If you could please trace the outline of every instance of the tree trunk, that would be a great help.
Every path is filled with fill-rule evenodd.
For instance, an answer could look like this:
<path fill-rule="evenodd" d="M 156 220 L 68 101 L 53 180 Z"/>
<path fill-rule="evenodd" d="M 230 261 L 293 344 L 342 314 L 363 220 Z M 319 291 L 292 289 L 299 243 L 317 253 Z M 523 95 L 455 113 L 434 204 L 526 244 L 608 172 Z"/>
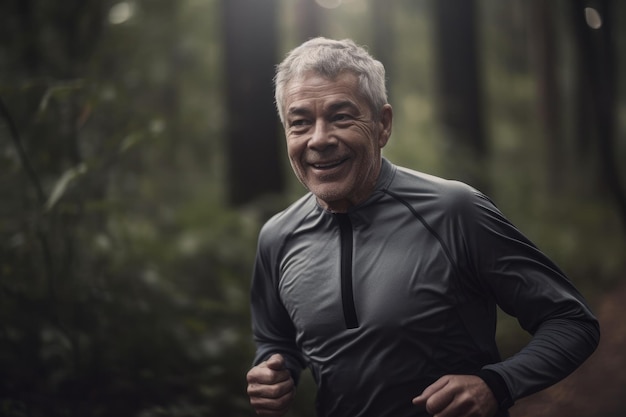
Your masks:
<path fill-rule="evenodd" d="M 371 0 L 373 27 L 373 55 L 385 66 L 386 76 L 386 80 L 393 80 L 393 48 L 394 44 L 393 39 L 393 26 L 392 19 L 393 3 L 386 0 Z"/>
<path fill-rule="evenodd" d="M 276 62 L 276 18 L 277 10 L 275 0 L 223 0 L 221 4 L 223 13 L 227 107 L 227 122 L 226 149 L 229 182 L 228 195 L 229 202 L 234 205 L 246 204 L 265 194 L 282 192 L 284 185 L 284 179 L 279 142 L 279 126 L 274 106 L 272 81 Z"/>
<path fill-rule="evenodd" d="M 580 88 L 578 112 L 575 119 L 580 125 L 578 130 L 586 134 L 597 142 L 599 174 L 602 183 L 600 187 L 608 190 L 616 204 L 625 229 L 626 227 L 626 191 L 618 164 L 616 160 L 615 131 L 616 97 L 617 86 L 616 77 L 616 65 L 611 20 L 612 0 L 578 0 L 571 3 L 578 59 L 578 88 Z M 585 18 L 586 8 L 597 12 L 601 20 L 601 26 L 593 29 Z M 581 137 L 580 142 L 584 144 L 585 139 Z M 587 155 L 585 150 L 580 156 Z M 586 148 L 581 145 L 581 151 Z"/>
<path fill-rule="evenodd" d="M 297 35 L 301 43 L 302 42 L 321 35 L 321 21 L 322 11 L 320 6 L 314 0 L 297 0 L 295 7 L 295 16 L 297 31 Z"/>
<path fill-rule="evenodd" d="M 482 189 L 487 187 L 487 174 L 483 163 L 488 152 L 483 119 L 483 107 L 479 74 L 479 56 L 476 23 L 475 0 L 438 0 L 433 2 L 435 26 L 435 35 L 438 111 L 446 147 L 446 161 L 449 173 L 455 177 L 468 182 Z"/>
<path fill-rule="evenodd" d="M 543 129 L 543 140 L 547 153 L 546 158 L 547 190 L 552 194 L 560 192 L 564 184 L 563 136 L 560 124 L 560 98 L 556 72 L 557 64 L 557 49 L 555 43 L 556 34 L 555 25 L 554 4 L 541 0 L 533 0 L 529 3 L 531 24 L 530 31 L 532 60 L 537 80 L 537 93 L 538 113 Z"/>

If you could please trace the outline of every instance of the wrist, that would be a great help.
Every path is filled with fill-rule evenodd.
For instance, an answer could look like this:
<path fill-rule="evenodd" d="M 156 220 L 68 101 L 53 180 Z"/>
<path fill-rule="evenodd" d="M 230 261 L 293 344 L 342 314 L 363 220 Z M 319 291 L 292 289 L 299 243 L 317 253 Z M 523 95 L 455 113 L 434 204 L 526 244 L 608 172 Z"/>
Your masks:
<path fill-rule="evenodd" d="M 492 392 L 500 410 L 508 410 L 514 403 L 507 386 L 502 376 L 496 372 L 486 369 L 481 369 L 476 375 L 481 378 Z"/>

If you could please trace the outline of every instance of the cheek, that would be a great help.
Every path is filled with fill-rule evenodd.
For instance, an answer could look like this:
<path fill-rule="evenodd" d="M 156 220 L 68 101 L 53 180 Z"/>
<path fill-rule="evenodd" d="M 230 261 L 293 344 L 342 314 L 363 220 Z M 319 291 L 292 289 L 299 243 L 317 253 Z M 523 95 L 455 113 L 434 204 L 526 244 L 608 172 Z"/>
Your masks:
<path fill-rule="evenodd" d="M 378 146 L 378 137 L 376 129 L 373 129 L 369 124 L 365 124 L 358 127 L 357 135 L 363 142 L 368 149 L 370 149 Z"/>
<path fill-rule="evenodd" d="M 301 178 L 303 173 L 302 160 L 301 161 L 302 154 L 301 150 L 296 147 L 287 145 L 287 153 L 289 160 L 292 169 L 299 178 Z"/>
<path fill-rule="evenodd" d="M 301 152 L 300 148 L 297 143 L 296 143 L 292 141 L 288 141 L 287 144 L 287 154 L 289 158 L 293 160 L 297 160 Z"/>

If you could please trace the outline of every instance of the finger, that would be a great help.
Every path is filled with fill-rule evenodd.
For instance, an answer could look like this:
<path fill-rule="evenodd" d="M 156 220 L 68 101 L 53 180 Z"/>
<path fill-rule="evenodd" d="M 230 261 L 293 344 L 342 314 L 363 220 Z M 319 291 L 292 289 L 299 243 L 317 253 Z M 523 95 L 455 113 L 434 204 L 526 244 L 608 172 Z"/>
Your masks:
<path fill-rule="evenodd" d="M 275 371 L 268 368 L 258 367 L 251 369 L 247 375 L 247 380 L 248 384 L 272 385 L 291 381 L 291 376 L 290 372 L 286 370 L 280 371 Z"/>
<path fill-rule="evenodd" d="M 276 409 L 281 408 L 280 406 L 288 403 L 295 394 L 295 390 L 293 386 L 287 386 L 279 387 L 273 386 L 269 388 L 266 386 L 264 387 L 251 387 L 249 390 L 250 401 L 256 405 L 262 406 L 264 408 L 269 408 Z"/>
<path fill-rule="evenodd" d="M 267 404 L 255 404 L 251 399 L 251 404 L 254 409 L 259 416 L 266 417 L 281 417 L 285 415 L 289 409 L 289 405 L 283 406 L 275 406 L 269 403 Z"/>
<path fill-rule="evenodd" d="M 412 401 L 414 405 L 425 405 L 429 398 L 437 392 L 444 388 L 449 382 L 449 378 L 446 376 L 440 378 L 435 382 L 426 388 L 419 396 L 415 397 Z"/>
<path fill-rule="evenodd" d="M 258 415 L 265 416 L 281 416 L 286 413 L 295 395 L 295 391 L 293 387 L 283 394 L 275 398 L 268 398 L 261 396 L 250 395 L 250 403 L 256 411 Z"/>
<path fill-rule="evenodd" d="M 439 416 L 437 417 L 442 417 L 448 414 L 439 414 L 443 412 L 447 412 L 452 411 L 447 409 L 453 402 L 455 399 L 455 390 L 449 389 L 449 385 L 447 385 L 442 388 L 431 395 L 427 400 L 425 404 L 425 409 L 429 414 Z"/>
<path fill-rule="evenodd" d="M 295 385 L 291 379 L 278 383 L 269 385 L 267 384 L 252 383 L 248 385 L 247 392 L 250 397 L 260 397 L 274 399 L 278 399 L 291 392 L 294 391 Z"/>
<path fill-rule="evenodd" d="M 269 367 L 267 362 L 263 362 L 249 370 L 248 374 L 246 376 L 247 382 L 250 384 L 258 383 L 259 384 L 274 384 L 290 380 L 291 378 L 291 373 L 283 366 L 281 367 L 275 364 L 273 366 L 280 369 L 276 370 Z"/>

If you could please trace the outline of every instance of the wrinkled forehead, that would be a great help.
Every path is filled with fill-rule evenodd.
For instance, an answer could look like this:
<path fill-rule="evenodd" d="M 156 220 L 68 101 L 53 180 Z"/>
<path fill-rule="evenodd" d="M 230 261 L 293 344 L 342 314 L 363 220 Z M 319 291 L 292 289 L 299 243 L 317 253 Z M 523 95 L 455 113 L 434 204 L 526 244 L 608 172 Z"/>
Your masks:
<path fill-rule="evenodd" d="M 311 98 L 318 99 L 333 95 L 341 95 L 348 97 L 357 102 L 362 102 L 367 99 L 361 90 L 359 76 L 352 72 L 346 71 L 331 77 L 319 73 L 314 71 L 308 71 L 297 77 L 295 77 L 285 85 L 283 93 L 283 104 L 286 110 L 294 101 Z"/>

